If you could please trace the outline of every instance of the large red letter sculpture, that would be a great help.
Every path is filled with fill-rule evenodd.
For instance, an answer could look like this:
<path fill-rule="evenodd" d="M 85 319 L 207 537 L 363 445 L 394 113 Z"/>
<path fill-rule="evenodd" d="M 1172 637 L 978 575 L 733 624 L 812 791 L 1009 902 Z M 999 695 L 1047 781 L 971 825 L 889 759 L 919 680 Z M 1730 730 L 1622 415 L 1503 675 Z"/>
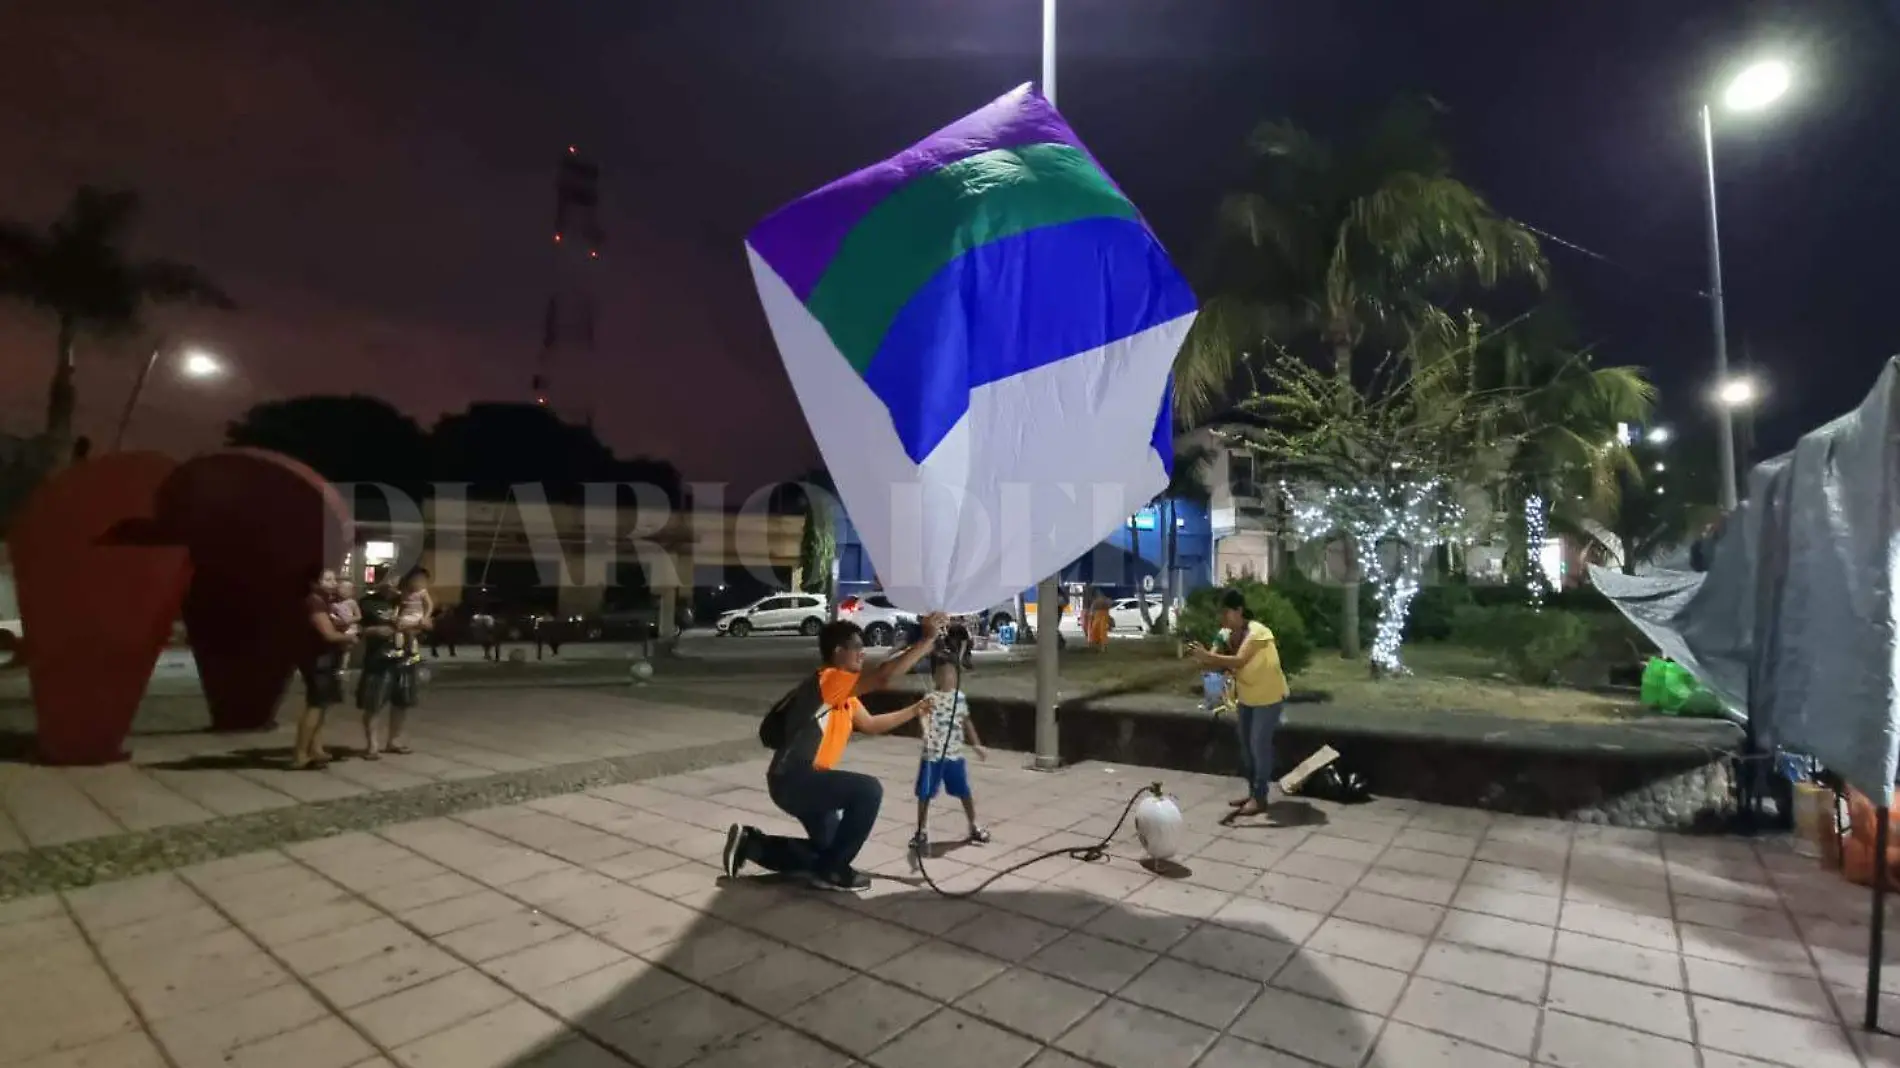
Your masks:
<path fill-rule="evenodd" d="M 215 730 L 252 730 L 270 727 L 291 672 L 310 639 L 310 624 L 302 608 L 313 571 L 339 562 L 348 543 L 349 526 L 342 500 L 315 471 L 282 455 L 260 450 L 232 449 L 190 459 L 174 473 L 163 490 L 160 508 L 165 527 L 188 548 L 194 574 L 184 605 L 184 619 Z"/>
<path fill-rule="evenodd" d="M 94 765 L 126 759 L 122 745 L 180 608 L 191 573 L 186 551 L 157 523 L 161 488 L 179 469 L 175 461 L 156 452 L 117 453 L 68 467 L 39 488 L 26 504 L 9 535 L 35 709 L 39 758 L 55 765 Z"/>

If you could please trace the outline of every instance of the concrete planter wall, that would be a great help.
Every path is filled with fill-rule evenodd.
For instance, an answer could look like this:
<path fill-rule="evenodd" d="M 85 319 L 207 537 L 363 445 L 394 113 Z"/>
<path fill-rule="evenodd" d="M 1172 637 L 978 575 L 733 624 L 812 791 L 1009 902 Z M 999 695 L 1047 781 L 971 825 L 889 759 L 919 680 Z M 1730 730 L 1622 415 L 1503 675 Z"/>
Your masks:
<path fill-rule="evenodd" d="M 1680 736 L 1594 724 L 1532 724 L 1520 735 L 1500 731 L 1481 737 L 1433 736 L 1427 720 L 1406 728 L 1385 730 L 1330 722 L 1301 724 L 1301 706 L 1293 705 L 1276 740 L 1276 774 L 1282 774 L 1323 744 L 1329 744 L 1366 777 L 1376 795 L 1634 828 L 1698 831 L 1716 829 L 1734 813 L 1732 758 L 1741 734 L 1716 724 L 1688 724 Z M 1060 755 L 1065 763 L 1093 760 L 1216 773 L 1238 773 L 1238 743 L 1231 720 L 1075 704 L 1060 708 Z M 1019 699 L 970 696 L 972 715 L 986 743 L 1020 752 L 1034 749 L 1034 703 Z M 879 693 L 867 699 L 874 712 L 900 707 L 916 699 L 906 693 Z"/>

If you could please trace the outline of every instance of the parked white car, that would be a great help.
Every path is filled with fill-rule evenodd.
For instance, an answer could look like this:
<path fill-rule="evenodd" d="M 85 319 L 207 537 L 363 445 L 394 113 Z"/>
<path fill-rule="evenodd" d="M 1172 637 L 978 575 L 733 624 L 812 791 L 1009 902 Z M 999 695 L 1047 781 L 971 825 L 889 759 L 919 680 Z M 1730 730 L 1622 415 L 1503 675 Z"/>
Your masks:
<path fill-rule="evenodd" d="M 1140 598 L 1130 597 L 1115 601 L 1111 606 L 1111 629 L 1117 631 L 1132 631 L 1139 632 L 1144 630 L 1141 615 Z M 1159 620 L 1163 614 L 1163 602 L 1159 596 L 1150 596 L 1147 598 L 1150 620 Z"/>
<path fill-rule="evenodd" d="M 714 626 L 718 634 L 741 638 L 756 632 L 794 632 L 809 636 L 816 636 L 826 620 L 827 611 L 824 598 L 816 594 L 771 594 L 745 607 L 720 614 Z"/>
<path fill-rule="evenodd" d="M 880 593 L 847 596 L 839 602 L 838 619 L 855 623 L 862 629 L 866 645 L 877 646 L 891 645 L 919 631 L 920 623 L 916 614 L 896 607 L 885 594 Z"/>

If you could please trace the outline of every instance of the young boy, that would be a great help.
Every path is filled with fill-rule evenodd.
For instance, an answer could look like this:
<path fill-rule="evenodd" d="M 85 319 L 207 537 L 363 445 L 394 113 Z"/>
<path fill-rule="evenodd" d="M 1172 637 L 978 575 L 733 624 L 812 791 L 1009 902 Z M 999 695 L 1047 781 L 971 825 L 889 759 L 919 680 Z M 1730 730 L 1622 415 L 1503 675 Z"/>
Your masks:
<path fill-rule="evenodd" d="M 941 789 L 961 801 L 968 823 L 968 842 L 982 844 L 990 842 L 990 833 L 979 824 L 963 758 L 963 744 L 966 739 L 980 760 L 988 757 L 969 715 L 968 704 L 958 686 L 958 668 L 953 658 L 939 655 L 931 664 L 935 689 L 928 696 L 930 706 L 920 721 L 923 743 L 916 788 L 918 803 L 918 827 L 911 843 L 911 864 L 916 867 L 928 846 L 927 826 L 930 803 Z"/>

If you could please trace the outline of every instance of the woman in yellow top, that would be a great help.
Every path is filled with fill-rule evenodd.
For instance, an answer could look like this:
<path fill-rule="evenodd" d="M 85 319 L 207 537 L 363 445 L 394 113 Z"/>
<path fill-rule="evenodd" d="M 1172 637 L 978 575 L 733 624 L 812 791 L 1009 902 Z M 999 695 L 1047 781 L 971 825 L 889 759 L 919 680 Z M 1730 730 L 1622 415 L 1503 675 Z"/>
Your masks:
<path fill-rule="evenodd" d="M 1273 738 L 1282 718 L 1288 688 L 1272 630 L 1253 619 L 1240 590 L 1230 589 L 1223 594 L 1220 604 L 1219 622 L 1231 635 L 1227 646 L 1235 650 L 1232 654 L 1214 653 L 1196 644 L 1188 646 L 1191 654 L 1205 668 L 1232 672 L 1234 679 L 1243 776 L 1248 780 L 1248 796 L 1232 803 L 1235 817 L 1265 814 L 1274 768 Z"/>

